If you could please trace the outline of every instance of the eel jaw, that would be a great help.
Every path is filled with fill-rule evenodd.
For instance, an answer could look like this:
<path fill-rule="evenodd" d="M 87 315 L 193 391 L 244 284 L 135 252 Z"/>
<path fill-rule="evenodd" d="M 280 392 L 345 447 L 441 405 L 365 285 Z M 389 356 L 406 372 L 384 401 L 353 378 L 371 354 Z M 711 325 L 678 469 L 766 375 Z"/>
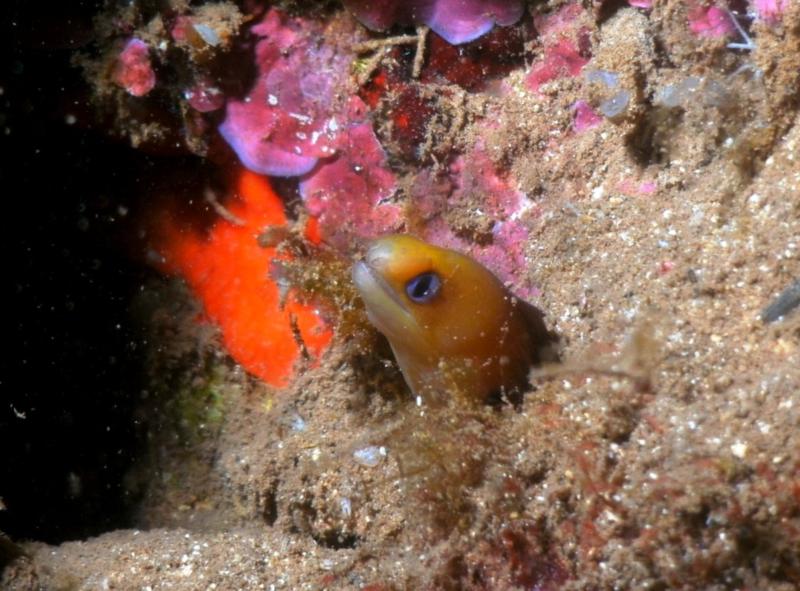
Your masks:
<path fill-rule="evenodd" d="M 410 309 L 380 273 L 365 261 L 359 261 L 354 264 L 352 274 L 353 280 L 365 304 L 369 320 L 375 326 L 393 343 L 407 343 L 411 345 L 424 339 L 421 329 Z"/>

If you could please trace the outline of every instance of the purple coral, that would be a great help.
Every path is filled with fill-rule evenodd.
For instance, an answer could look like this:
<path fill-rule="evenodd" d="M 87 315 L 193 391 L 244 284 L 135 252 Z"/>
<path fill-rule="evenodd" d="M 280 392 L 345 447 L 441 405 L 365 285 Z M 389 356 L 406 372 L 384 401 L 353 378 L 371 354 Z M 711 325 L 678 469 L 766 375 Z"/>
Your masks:
<path fill-rule="evenodd" d="M 522 2 L 518 0 L 388 0 L 384 2 L 375 2 L 367 0 L 343 0 L 345 7 L 351 12 L 367 27 L 374 30 L 385 30 L 396 24 L 408 25 L 421 23 L 425 24 L 451 44 L 461 44 L 477 39 L 491 30 L 495 24 L 502 26 L 512 25 L 522 16 L 524 9 Z"/>
<path fill-rule="evenodd" d="M 277 176 L 298 176 L 309 172 L 320 158 L 333 155 L 340 122 L 335 117 L 337 97 L 342 96 L 342 87 L 347 84 L 351 56 L 339 53 L 329 45 L 319 43 L 320 27 L 311 21 L 291 18 L 272 8 L 260 24 L 251 30 L 261 38 L 256 47 L 256 60 L 260 75 L 249 95 L 242 100 L 230 100 L 227 105 L 226 117 L 220 128 L 221 133 L 248 169 L 263 174 Z"/>

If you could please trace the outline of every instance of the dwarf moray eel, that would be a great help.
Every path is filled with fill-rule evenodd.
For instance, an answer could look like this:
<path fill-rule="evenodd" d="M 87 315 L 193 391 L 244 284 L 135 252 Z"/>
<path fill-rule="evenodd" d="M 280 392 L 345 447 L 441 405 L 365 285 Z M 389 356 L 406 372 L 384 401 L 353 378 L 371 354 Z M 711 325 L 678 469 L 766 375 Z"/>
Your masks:
<path fill-rule="evenodd" d="M 545 327 L 541 312 L 511 294 L 497 277 L 475 260 L 458 252 L 434 246 L 408 235 L 391 235 L 371 242 L 363 259 L 353 266 L 353 280 L 366 306 L 369 321 L 387 337 L 405 379 L 415 396 L 434 401 L 444 396 L 456 396 L 473 401 L 485 401 L 491 394 L 507 392 L 525 386 L 530 366 L 538 362 L 554 339 Z"/>

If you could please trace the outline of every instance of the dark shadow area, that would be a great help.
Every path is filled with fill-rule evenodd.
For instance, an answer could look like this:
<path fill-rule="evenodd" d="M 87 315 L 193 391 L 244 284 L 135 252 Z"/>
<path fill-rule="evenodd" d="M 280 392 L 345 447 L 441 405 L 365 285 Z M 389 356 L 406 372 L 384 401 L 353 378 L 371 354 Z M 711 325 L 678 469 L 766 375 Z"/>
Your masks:
<path fill-rule="evenodd" d="M 33 3 L 13 2 L 3 20 L 4 60 L 0 109 L 4 161 L 0 171 L 3 190 L 3 251 L 7 265 L 5 285 L 7 296 L 2 330 L 6 349 L 0 368 L 0 450 L 0 530 L 15 540 L 33 539 L 52 543 L 83 538 L 129 524 L 131 502 L 122 480 L 139 447 L 132 413 L 140 394 L 142 350 L 130 321 L 127 307 L 148 271 L 131 260 L 121 237 L 141 189 L 140 178 L 154 167 L 148 158 L 90 128 L 88 96 L 79 71 L 69 64 L 74 52 L 91 38 L 91 21 L 101 2 L 81 2 L 40 6 Z"/>

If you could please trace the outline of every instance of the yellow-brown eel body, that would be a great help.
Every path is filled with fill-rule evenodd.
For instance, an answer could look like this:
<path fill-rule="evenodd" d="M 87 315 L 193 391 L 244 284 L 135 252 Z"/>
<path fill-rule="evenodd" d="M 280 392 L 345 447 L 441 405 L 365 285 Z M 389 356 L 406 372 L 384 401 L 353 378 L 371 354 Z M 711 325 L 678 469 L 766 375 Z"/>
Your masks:
<path fill-rule="evenodd" d="M 404 378 L 415 395 L 427 400 L 436 400 L 443 396 L 455 396 L 472 401 L 485 401 L 489 395 L 525 387 L 530 366 L 539 361 L 541 352 L 554 340 L 545 328 L 540 311 L 512 295 L 497 277 L 475 260 L 455 251 L 435 246 L 409 235 L 391 235 L 371 242 L 363 259 L 354 265 L 353 278 L 365 304 L 369 319 L 388 339 Z"/>

